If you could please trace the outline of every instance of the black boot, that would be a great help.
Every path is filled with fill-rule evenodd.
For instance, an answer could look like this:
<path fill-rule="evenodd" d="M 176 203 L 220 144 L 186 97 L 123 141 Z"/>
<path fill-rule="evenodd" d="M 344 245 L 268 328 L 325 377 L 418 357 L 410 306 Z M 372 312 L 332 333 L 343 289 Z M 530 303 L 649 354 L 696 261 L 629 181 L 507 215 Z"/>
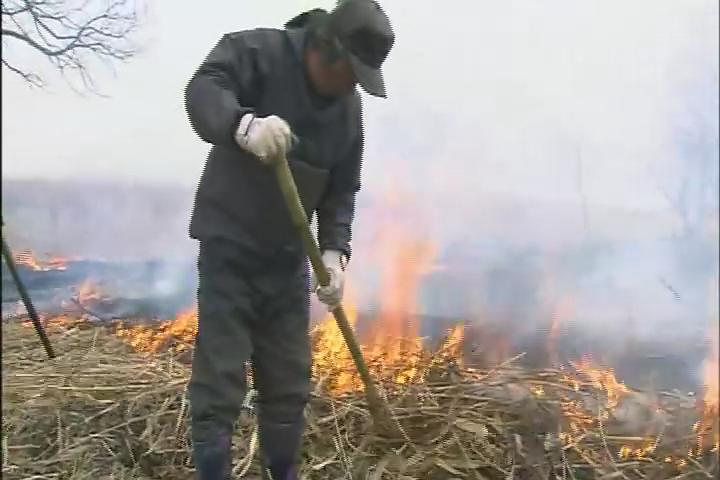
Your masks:
<path fill-rule="evenodd" d="M 288 423 L 260 422 L 260 444 L 262 451 L 264 475 L 267 479 L 267 471 L 269 471 L 271 480 L 297 480 L 298 478 L 295 466 L 301 445 L 304 423 L 302 419 L 296 422 Z"/>
<path fill-rule="evenodd" d="M 277 474 L 277 475 L 272 473 L 273 470 L 268 465 L 263 464 L 262 476 L 262 480 L 298 480 L 299 478 L 296 471 L 294 466 L 284 469 L 283 472 Z M 275 471 L 279 470 L 276 466 Z M 284 475 L 285 476 L 278 476 L 278 475 Z"/>
<path fill-rule="evenodd" d="M 196 480 L 231 480 L 231 435 L 224 433 L 218 433 L 215 438 L 208 440 L 201 440 L 193 443 L 193 459 L 196 469 Z"/>
<path fill-rule="evenodd" d="M 297 475 L 296 471 L 294 467 L 285 471 L 285 475 L 283 477 L 277 476 L 272 475 L 271 470 L 267 469 L 263 478 L 263 480 L 298 480 L 299 478 Z"/>

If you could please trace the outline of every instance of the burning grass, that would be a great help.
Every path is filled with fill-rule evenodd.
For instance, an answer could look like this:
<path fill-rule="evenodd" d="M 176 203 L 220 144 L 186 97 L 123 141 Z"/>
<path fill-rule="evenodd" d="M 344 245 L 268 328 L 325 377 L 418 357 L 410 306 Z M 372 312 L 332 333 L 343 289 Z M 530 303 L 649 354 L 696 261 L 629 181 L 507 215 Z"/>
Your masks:
<path fill-rule="evenodd" d="M 36 271 L 66 270 L 69 259 L 63 257 L 55 256 L 41 260 L 30 250 L 26 249 L 15 253 L 13 255 L 14 260 L 17 265 Z"/>
<path fill-rule="evenodd" d="M 520 479 L 685 479 L 718 478 L 717 417 L 703 416 L 696 399 L 678 395 L 635 391 L 585 362 L 567 369 L 527 371 L 509 361 L 489 371 L 465 368 L 453 353 L 460 335 L 456 330 L 439 352 L 417 351 L 384 363 L 379 358 L 371 361 L 402 434 L 397 438 L 382 438 L 373 434 L 361 392 L 341 352 L 327 353 L 315 370 L 316 386 L 307 414 L 308 423 L 303 454 L 302 479 Z M 48 331 L 61 357 L 47 362 L 32 329 L 16 322 L 3 324 L 3 479 L 193 478 L 188 456 L 187 405 L 184 389 L 190 370 L 176 358 L 183 349 L 171 347 L 155 353 L 138 352 L 112 328 L 62 319 L 48 323 Z M 237 475 L 256 474 L 253 417 L 245 413 L 238 422 L 234 455 Z M 315 332 L 315 349 L 326 348 L 331 339 Z M 328 355 L 341 355 L 333 363 Z"/>

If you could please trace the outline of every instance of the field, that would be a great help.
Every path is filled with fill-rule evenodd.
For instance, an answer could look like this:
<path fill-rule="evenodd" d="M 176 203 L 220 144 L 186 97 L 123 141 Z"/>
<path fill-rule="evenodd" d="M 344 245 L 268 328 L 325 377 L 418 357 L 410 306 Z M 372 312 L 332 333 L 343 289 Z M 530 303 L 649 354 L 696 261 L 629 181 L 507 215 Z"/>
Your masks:
<path fill-rule="evenodd" d="M 315 351 L 315 390 L 306 413 L 308 422 L 302 460 L 302 479 L 575 479 L 696 479 L 718 477 L 718 429 L 716 392 L 700 398 L 660 392 L 638 392 L 617 381 L 612 373 L 583 362 L 556 369 L 528 370 L 516 366 L 512 358 L 490 369 L 465 368 L 457 352 L 463 336 L 460 328 L 450 333 L 439 350 L 429 351 L 414 342 L 398 343 L 398 357 L 387 349 L 365 350 L 398 429 L 398 436 L 386 437 L 374 432 L 359 386 L 333 323 L 322 324 L 313 332 Z M 60 356 L 48 362 L 30 324 L 18 320 L 3 323 L 3 479 L 193 478 L 189 457 L 186 386 L 190 348 L 186 333 L 192 333 L 192 314 L 181 329 L 178 322 L 151 327 L 98 324 L 81 317 L 59 317 L 47 320 L 48 331 Z M 237 478 L 256 478 L 257 447 L 254 418 L 249 410 L 239 419 L 234 444 L 234 464 Z"/>

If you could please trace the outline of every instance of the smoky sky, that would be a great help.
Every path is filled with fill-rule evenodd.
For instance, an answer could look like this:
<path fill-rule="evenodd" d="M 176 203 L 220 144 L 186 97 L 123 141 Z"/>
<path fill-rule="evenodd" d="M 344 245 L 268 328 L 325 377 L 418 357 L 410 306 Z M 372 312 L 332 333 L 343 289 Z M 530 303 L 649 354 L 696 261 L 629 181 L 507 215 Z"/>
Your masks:
<path fill-rule="evenodd" d="M 717 73 L 717 2 L 706 0 L 605 1 L 497 2 L 452 1 L 443 3 L 388 0 L 382 3 L 394 23 L 398 41 L 384 68 L 391 99 L 384 101 L 366 97 L 367 149 L 364 186 L 373 192 L 394 188 L 385 181 L 390 178 L 402 189 L 438 203 L 471 202 L 474 195 L 491 192 L 573 202 L 577 202 L 577 156 L 583 156 L 584 193 L 590 206 L 608 204 L 644 209 L 664 209 L 667 203 L 656 187 L 664 165 L 676 163 L 677 124 L 690 121 L 709 125 L 690 125 L 716 135 Z M 191 131 L 183 110 L 182 88 L 221 33 L 259 26 L 279 26 L 301 9 L 332 6 L 332 2 L 255 2 L 217 1 L 198 12 L 195 3 L 163 1 L 150 2 L 140 37 L 141 55 L 117 68 L 114 78 L 97 65 L 100 89 L 110 98 L 78 97 L 50 72 L 51 87 L 44 91 L 31 90 L 10 72 L 3 72 L 3 175 L 7 177 L 114 177 L 194 185 L 208 149 Z M 44 60 L 12 43 L 3 52 L 9 59 L 47 71 Z"/>
<path fill-rule="evenodd" d="M 461 315 L 477 309 L 530 322 L 537 305 L 550 312 L 564 294 L 586 298 L 583 314 L 601 330 L 609 317 L 618 325 L 630 317 L 657 318 L 646 310 L 655 304 L 669 326 L 690 317 L 705 328 L 708 278 L 718 277 L 705 266 L 717 264 L 718 118 L 718 2 L 711 0 L 468 1 L 388 0 L 381 2 L 393 22 L 398 40 L 384 68 L 389 97 L 386 101 L 365 96 L 366 151 L 355 236 L 359 261 L 351 272 L 353 280 L 369 287 L 365 302 L 377 302 L 382 293 L 381 266 L 373 258 L 379 231 L 390 226 L 401 233 L 400 239 L 431 239 L 438 247 L 432 258 L 434 279 L 425 283 L 424 308 Z M 143 52 L 111 74 L 97 66 L 98 85 L 108 98 L 76 95 L 49 69 L 43 59 L 8 42 L 3 52 L 9 60 L 46 72 L 50 87 L 33 91 L 11 72 L 3 72 L 2 143 L 3 179 L 114 180 L 130 183 L 161 183 L 186 187 L 187 192 L 156 251 L 188 244 L 186 228 L 191 197 L 209 149 L 191 130 L 183 110 L 183 89 L 196 68 L 223 33 L 261 26 L 278 27 L 301 10 L 334 5 L 332 1 L 243 2 L 239 1 L 192 2 L 161 0 L 150 2 L 139 40 Z M 143 245 L 143 232 L 125 228 L 142 202 L 107 201 L 124 215 L 101 212 L 91 193 L 83 192 L 92 218 L 107 219 L 104 238 L 124 238 L 124 246 Z M 705 238 L 686 247 L 689 257 L 666 240 L 684 231 L 682 214 Z M 157 223 L 143 212 L 141 225 L 167 225 L 167 213 Z M 682 303 L 669 294 L 667 284 L 680 291 Z M 683 305 L 701 305 L 704 309 L 688 312 Z M 384 244 L 381 249 L 400 249 L 404 246 Z"/>

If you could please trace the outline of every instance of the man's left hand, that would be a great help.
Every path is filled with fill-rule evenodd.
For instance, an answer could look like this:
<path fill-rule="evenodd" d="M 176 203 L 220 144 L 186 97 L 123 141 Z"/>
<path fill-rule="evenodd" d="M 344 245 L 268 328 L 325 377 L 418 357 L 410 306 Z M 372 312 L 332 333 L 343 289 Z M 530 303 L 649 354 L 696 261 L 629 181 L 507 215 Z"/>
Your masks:
<path fill-rule="evenodd" d="M 323 253 L 322 258 L 323 262 L 330 277 L 330 283 L 326 286 L 320 286 L 315 275 L 313 275 L 313 281 L 312 288 L 317 294 L 319 300 L 327 306 L 330 311 L 339 306 L 342 300 L 344 288 L 345 273 L 342 264 L 342 252 L 335 250 L 328 250 Z"/>

